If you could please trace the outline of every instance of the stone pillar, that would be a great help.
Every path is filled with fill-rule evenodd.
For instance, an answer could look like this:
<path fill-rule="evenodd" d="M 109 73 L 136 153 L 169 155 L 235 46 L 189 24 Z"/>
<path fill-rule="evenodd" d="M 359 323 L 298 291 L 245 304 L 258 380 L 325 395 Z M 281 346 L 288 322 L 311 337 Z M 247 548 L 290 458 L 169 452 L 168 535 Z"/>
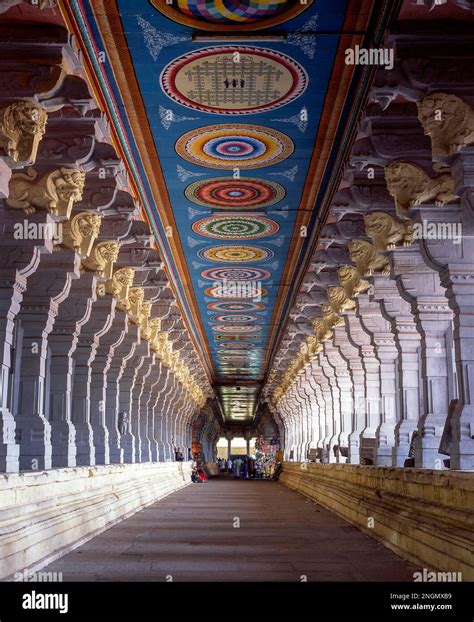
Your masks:
<path fill-rule="evenodd" d="M 158 378 L 158 381 L 154 388 L 155 393 L 155 397 L 152 408 L 153 424 L 153 437 L 156 448 L 157 461 L 165 461 L 165 450 L 162 438 L 162 434 L 163 416 L 162 412 L 163 404 L 163 396 L 168 390 L 168 381 L 169 369 L 163 364 L 161 360 L 158 360 L 157 365 L 158 368 L 156 373 Z"/>
<path fill-rule="evenodd" d="M 51 469 L 52 464 L 51 426 L 48 420 L 49 396 L 49 371 L 50 357 L 48 351 L 48 337 L 52 330 L 59 306 L 69 293 L 72 277 L 79 277 L 79 256 L 72 252 L 62 250 L 53 256 L 43 256 L 41 263 L 41 268 L 30 281 L 24 298 L 19 316 L 23 332 L 23 342 L 21 362 L 18 411 L 16 416 L 18 437 L 20 446 L 20 469 L 25 470 Z"/>
<path fill-rule="evenodd" d="M 139 366 L 144 352 L 144 347 L 139 341 L 139 334 L 138 327 L 130 322 L 128 336 L 133 345 L 129 355 L 123 359 L 124 364 L 118 379 L 118 391 L 119 413 L 127 413 L 129 425 L 126 433 L 121 435 L 121 447 L 124 453 L 124 463 L 135 463 L 136 459 L 136 449 L 137 413 L 132 411 L 132 401 L 131 397 L 137 366 Z"/>
<path fill-rule="evenodd" d="M 419 386 L 419 353 L 421 341 L 410 304 L 401 298 L 394 280 L 376 275 L 373 277 L 374 291 L 374 298 L 381 303 L 383 312 L 391 321 L 392 330 L 398 352 L 397 365 L 397 379 L 399 415 L 394 429 L 395 439 L 395 445 L 392 450 L 392 466 L 405 466 L 413 433 L 417 428 L 420 415 Z"/>
<path fill-rule="evenodd" d="M 96 276 L 88 272 L 79 279 L 73 281 L 68 298 L 60 305 L 58 315 L 48 341 L 51 354 L 50 411 L 50 416 L 52 448 L 52 468 L 76 466 L 76 431 L 72 421 L 72 394 L 74 369 L 73 362 L 73 357 L 83 325 L 88 321 L 92 309 L 92 305 L 96 298 Z"/>
<path fill-rule="evenodd" d="M 13 393 L 17 391 L 17 370 L 13 367 L 15 363 L 12 359 L 12 351 L 15 345 L 22 351 L 21 341 L 15 331 L 15 320 L 20 310 L 24 292 L 27 284 L 27 279 L 37 268 L 40 258 L 40 247 L 20 250 L 15 247 L 7 247 L 3 241 L 0 250 L 0 259 L 2 271 L 2 277 L 0 281 L 0 343 L 1 353 L 0 402 L 0 472 L 17 472 L 19 468 L 19 446 L 15 440 L 15 430 L 16 424 L 12 411 Z M 13 343 L 16 337 L 17 344 Z"/>
<path fill-rule="evenodd" d="M 399 289 L 406 300 L 411 302 L 412 310 L 421 339 L 422 413 L 420 418 L 415 446 L 415 466 L 430 468 L 443 468 L 446 457 L 439 453 L 439 446 L 448 410 L 448 378 L 446 340 L 446 333 L 452 322 L 452 313 L 449 309 L 443 288 L 441 287 L 438 274 L 427 266 L 415 246 L 408 249 L 391 251 L 392 259 Z"/>
<path fill-rule="evenodd" d="M 95 458 L 96 464 L 121 463 L 121 458 L 119 432 L 117 426 L 117 418 L 116 413 L 111 416 L 111 410 L 107 408 L 107 378 L 109 369 L 116 350 L 122 342 L 126 334 L 127 328 L 127 320 L 125 314 L 116 308 L 116 300 L 111 297 L 106 297 L 97 301 L 94 306 L 93 314 L 103 313 L 112 320 L 107 323 L 108 329 L 100 339 L 94 359 L 91 363 L 90 398 L 90 422 L 93 434 L 95 450 Z"/>
<path fill-rule="evenodd" d="M 131 373 L 127 373 L 122 377 L 121 388 L 123 387 L 124 399 L 120 401 L 124 406 L 128 403 L 131 425 L 131 431 L 135 439 L 134 448 L 134 458 L 130 462 L 142 462 L 143 445 L 141 435 L 143 424 L 140 419 L 141 415 L 139 400 L 139 396 L 142 389 L 144 377 L 146 371 L 149 352 L 149 345 L 147 341 L 141 340 L 136 346 L 133 358 L 127 367 Z M 127 453 L 125 453 L 125 461 L 127 462 Z M 145 448 L 145 453 L 147 456 L 147 451 Z"/>
<path fill-rule="evenodd" d="M 365 426 L 366 415 L 365 406 L 366 402 L 365 393 L 366 380 L 360 350 L 351 340 L 350 327 L 350 321 L 356 321 L 352 314 L 344 317 L 346 325 L 334 328 L 334 344 L 338 347 L 342 357 L 347 361 L 347 368 L 351 380 L 352 390 L 352 410 L 349 435 L 347 440 L 348 444 L 348 457 L 347 462 L 353 464 L 360 464 L 360 438 Z M 348 415 L 346 411 L 346 419 Z"/>
<path fill-rule="evenodd" d="M 446 229 L 446 223 L 451 224 L 452 228 L 458 235 L 451 238 L 425 242 L 428 258 L 440 272 L 441 284 L 445 287 L 449 306 L 453 313 L 453 334 L 457 384 L 458 402 L 454 409 L 451 420 L 450 467 L 453 469 L 474 470 L 474 275 L 474 146 L 466 146 L 449 159 L 455 184 L 454 191 L 460 198 L 460 204 L 454 214 L 445 206 L 439 215 L 440 208 L 436 207 L 420 210 L 421 217 L 440 220 Z"/>

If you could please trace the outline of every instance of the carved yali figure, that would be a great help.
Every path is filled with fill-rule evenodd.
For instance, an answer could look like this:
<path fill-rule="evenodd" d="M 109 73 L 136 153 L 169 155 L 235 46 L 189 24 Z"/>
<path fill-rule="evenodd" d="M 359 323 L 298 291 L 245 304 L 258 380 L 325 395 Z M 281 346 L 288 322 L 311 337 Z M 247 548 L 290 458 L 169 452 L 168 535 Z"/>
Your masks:
<path fill-rule="evenodd" d="M 134 272 L 133 268 L 122 268 L 115 271 L 111 279 L 105 283 L 106 287 L 105 288 L 107 293 L 113 296 L 122 302 L 122 310 L 129 310 L 130 304 L 128 301 L 129 289 L 133 282 L 134 276 Z"/>
<path fill-rule="evenodd" d="M 117 261 L 120 249 L 120 242 L 108 240 L 95 243 L 89 257 L 83 261 L 82 266 L 87 270 L 96 272 L 100 276 L 108 280 L 112 278 L 113 270 L 113 264 Z"/>
<path fill-rule="evenodd" d="M 322 346 L 319 342 L 316 333 L 315 335 L 311 335 L 307 337 L 306 341 L 308 346 L 308 351 L 310 359 L 312 357 L 322 350 Z"/>
<path fill-rule="evenodd" d="M 325 332 L 324 340 L 330 339 L 333 335 L 332 329 L 336 327 L 344 325 L 344 319 L 335 313 L 333 308 L 329 303 L 321 305 L 322 316 L 322 320 L 324 324 L 324 328 Z"/>
<path fill-rule="evenodd" d="M 348 298 L 352 298 L 361 293 L 365 293 L 369 289 L 369 285 L 368 281 L 361 279 L 355 266 L 345 265 L 337 269 L 339 281 L 343 289 L 345 294 Z"/>
<path fill-rule="evenodd" d="M 388 258 L 378 254 L 378 253 L 374 245 L 365 240 L 352 240 L 348 245 L 351 259 L 356 264 L 356 268 L 360 276 L 371 276 L 375 273 L 380 273 L 384 275 L 390 275 L 390 264 Z"/>
<path fill-rule="evenodd" d="M 6 203 L 10 208 L 22 209 L 27 213 L 32 213 L 39 209 L 48 210 L 51 214 L 64 218 L 69 218 L 74 204 L 82 199 L 85 180 L 85 173 L 79 169 L 62 167 L 44 174 L 39 181 L 35 181 L 39 175 L 31 168 L 25 173 L 17 173 L 12 176 L 9 186 L 10 193 Z"/>
<path fill-rule="evenodd" d="M 335 313 L 342 313 L 356 309 L 356 302 L 347 297 L 342 287 L 329 287 L 327 291 L 330 304 Z"/>
<path fill-rule="evenodd" d="M 48 117 L 47 111 L 34 102 L 28 101 L 17 101 L 0 110 L 0 147 L 4 149 L 10 158 L 16 162 L 23 162 L 27 164 L 31 164 L 35 162 L 39 143 L 44 135 L 46 130 L 46 125 Z"/>
<path fill-rule="evenodd" d="M 421 167 L 410 163 L 397 161 L 392 163 L 385 168 L 385 178 L 390 195 L 394 198 L 397 215 L 403 215 L 407 210 L 420 204 L 432 201 L 438 206 L 442 206 L 456 199 L 454 192 L 454 181 L 450 173 L 443 173 L 434 178 L 430 177 Z"/>
<path fill-rule="evenodd" d="M 323 318 L 313 318 L 311 321 L 311 325 L 313 328 L 317 343 L 320 344 L 328 339 L 331 339 L 332 335 L 332 331 L 327 325 Z"/>
<path fill-rule="evenodd" d="M 128 309 L 130 314 L 131 320 L 135 323 L 139 324 L 141 319 L 141 307 L 144 300 L 145 293 L 143 288 L 137 287 L 132 287 L 129 289 L 128 300 L 129 305 Z"/>
<path fill-rule="evenodd" d="M 456 95 L 439 92 L 435 92 L 424 97 L 421 101 L 417 103 L 419 119 L 424 128 L 425 134 L 430 136 L 432 147 L 433 158 L 441 158 L 452 155 L 465 147 L 474 143 L 474 112 L 468 104 Z"/>
<path fill-rule="evenodd" d="M 150 324 L 150 319 L 152 308 L 152 301 L 145 301 L 141 304 L 140 311 L 140 322 L 139 324 L 140 328 L 140 332 L 143 339 L 149 339 L 151 335 L 152 330 Z"/>
<path fill-rule="evenodd" d="M 85 212 L 78 213 L 69 221 L 63 224 L 63 245 L 75 251 L 80 255 L 85 258 L 90 254 L 94 243 L 99 234 L 101 222 L 101 216 L 97 214 Z"/>
<path fill-rule="evenodd" d="M 397 245 L 410 246 L 413 242 L 413 226 L 411 220 L 398 221 L 389 214 L 377 211 L 368 213 L 364 217 L 365 227 L 367 235 L 371 238 L 377 251 L 381 252 L 394 249 Z"/>

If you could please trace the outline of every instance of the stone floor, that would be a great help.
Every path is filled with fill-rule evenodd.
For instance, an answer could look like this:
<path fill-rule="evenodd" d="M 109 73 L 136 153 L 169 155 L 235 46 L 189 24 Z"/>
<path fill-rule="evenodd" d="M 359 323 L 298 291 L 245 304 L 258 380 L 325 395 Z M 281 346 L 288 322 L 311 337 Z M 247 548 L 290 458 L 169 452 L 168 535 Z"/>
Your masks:
<path fill-rule="evenodd" d="M 278 483 L 267 481 L 243 481 L 224 477 L 211 479 L 207 484 L 193 484 L 173 494 L 118 524 L 49 566 L 46 570 L 62 572 L 64 581 L 300 581 L 306 576 L 308 581 L 411 581 L 415 569 L 372 539 L 326 510 Z"/>

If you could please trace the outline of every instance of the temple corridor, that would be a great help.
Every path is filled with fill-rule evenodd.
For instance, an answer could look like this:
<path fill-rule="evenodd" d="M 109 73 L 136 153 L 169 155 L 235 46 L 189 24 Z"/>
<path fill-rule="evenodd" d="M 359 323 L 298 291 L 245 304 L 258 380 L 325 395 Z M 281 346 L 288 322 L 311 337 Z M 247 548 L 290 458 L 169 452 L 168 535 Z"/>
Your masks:
<path fill-rule="evenodd" d="M 401 560 L 386 548 L 325 509 L 277 482 L 235 480 L 231 477 L 211 478 L 205 486 L 188 486 L 128 518 L 43 569 L 47 572 L 63 573 L 63 581 L 186 581 L 237 582 L 242 581 L 411 581 L 417 568 Z"/>
<path fill-rule="evenodd" d="M 407 590 L 438 588 L 436 607 L 451 595 L 453 616 L 474 575 L 474 0 L 0 0 L 0 622 L 3 602 L 17 611 L 41 608 L 70 583 L 71 591 L 118 581 L 159 600 L 167 582 L 202 591 L 208 581 L 257 591 L 267 581 L 318 602 L 346 607 L 358 599 L 382 619 L 390 617 L 392 601 L 412 597 L 389 587 L 403 584 Z M 20 591 L 24 583 L 34 583 L 35 595 Z M 75 591 L 71 612 L 84 604 Z M 333 590 L 331 598 L 322 595 L 320 583 Z"/>

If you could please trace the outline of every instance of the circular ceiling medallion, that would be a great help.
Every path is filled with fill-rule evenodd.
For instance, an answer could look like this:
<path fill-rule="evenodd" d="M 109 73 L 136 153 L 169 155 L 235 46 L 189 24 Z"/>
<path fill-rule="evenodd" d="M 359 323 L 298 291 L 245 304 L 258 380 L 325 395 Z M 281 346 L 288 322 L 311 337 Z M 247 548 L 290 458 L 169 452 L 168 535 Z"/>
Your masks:
<path fill-rule="evenodd" d="M 306 89 L 308 82 L 307 73 L 298 63 L 288 56 L 272 49 L 240 45 L 201 48 L 178 57 L 168 64 L 161 73 L 160 84 L 163 91 L 174 101 L 184 106 L 204 112 L 222 114 L 255 114 L 275 109 L 288 104 L 298 98 Z"/>
<path fill-rule="evenodd" d="M 269 271 L 257 268 L 243 267 L 222 267 L 218 268 L 211 268 L 204 271 L 200 274 L 203 278 L 214 281 L 251 281 L 256 282 L 265 280 L 271 277 L 271 273 Z"/>
<path fill-rule="evenodd" d="M 238 302 L 214 302 L 207 305 L 209 309 L 220 311 L 232 312 L 247 311 L 262 311 L 266 308 L 262 303 L 248 302 Z"/>
<path fill-rule="evenodd" d="M 230 341 L 232 342 L 220 342 L 218 345 L 223 348 L 230 349 L 242 349 L 249 350 L 258 346 L 254 343 L 250 342 L 239 343 L 241 342 L 234 342 Z"/>
<path fill-rule="evenodd" d="M 252 246 L 228 245 L 226 246 L 215 246 L 199 250 L 197 254 L 200 259 L 217 262 L 240 263 L 247 263 L 258 262 L 274 258 L 274 252 L 267 248 Z"/>
<path fill-rule="evenodd" d="M 247 0 L 176 0 L 169 4 L 162 0 L 151 0 L 152 4 L 161 12 L 178 23 L 204 30 L 233 30 L 237 27 L 247 30 L 256 30 L 274 26 L 293 18 L 307 8 L 314 0 L 307 0 L 303 4 L 298 0 Z"/>
<path fill-rule="evenodd" d="M 250 299 L 259 297 L 262 298 L 268 294 L 267 289 L 256 287 L 251 281 L 246 284 L 250 287 L 245 287 L 245 283 L 238 284 L 233 285 L 228 283 L 224 283 L 207 288 L 204 290 L 204 294 L 209 297 L 218 298 L 243 299 Z"/>
<path fill-rule="evenodd" d="M 259 332 L 263 329 L 260 325 L 252 325 L 224 324 L 216 325 L 211 328 L 216 332 L 225 333 L 245 334 Z"/>
<path fill-rule="evenodd" d="M 185 196 L 191 201 L 203 207 L 217 207 L 223 209 L 234 209 L 263 208 L 274 204 L 280 201 L 285 197 L 286 191 L 281 185 L 275 182 L 252 178 L 235 179 L 231 177 L 220 177 L 196 181 L 185 189 Z"/>
<path fill-rule="evenodd" d="M 180 137 L 176 143 L 175 149 L 179 156 L 195 165 L 217 169 L 251 169 L 271 166 L 288 158 L 294 152 L 294 145 L 291 139 L 279 131 L 269 128 L 255 125 L 243 124 L 222 124 L 214 126 L 207 126 L 190 131 Z"/>
<path fill-rule="evenodd" d="M 226 349 L 218 352 L 218 356 L 225 355 L 235 355 L 233 354 L 240 355 L 247 355 L 248 351 L 244 349 L 236 349 L 234 350 L 230 349 Z"/>
<path fill-rule="evenodd" d="M 249 240 L 267 237 L 276 234 L 279 230 L 279 225 L 275 221 L 265 217 L 256 215 L 248 216 L 243 216 L 239 214 L 226 214 L 210 216 L 199 220 L 192 224 L 192 228 L 194 232 L 205 237 L 217 239 L 240 240 Z"/>
<path fill-rule="evenodd" d="M 249 315 L 220 315 L 213 318 L 213 321 L 220 322 L 242 322 L 244 323 L 249 322 L 253 322 L 258 321 L 257 316 Z"/>
<path fill-rule="evenodd" d="M 213 338 L 217 340 L 242 341 L 260 341 L 260 335 L 244 334 L 215 334 Z"/>

